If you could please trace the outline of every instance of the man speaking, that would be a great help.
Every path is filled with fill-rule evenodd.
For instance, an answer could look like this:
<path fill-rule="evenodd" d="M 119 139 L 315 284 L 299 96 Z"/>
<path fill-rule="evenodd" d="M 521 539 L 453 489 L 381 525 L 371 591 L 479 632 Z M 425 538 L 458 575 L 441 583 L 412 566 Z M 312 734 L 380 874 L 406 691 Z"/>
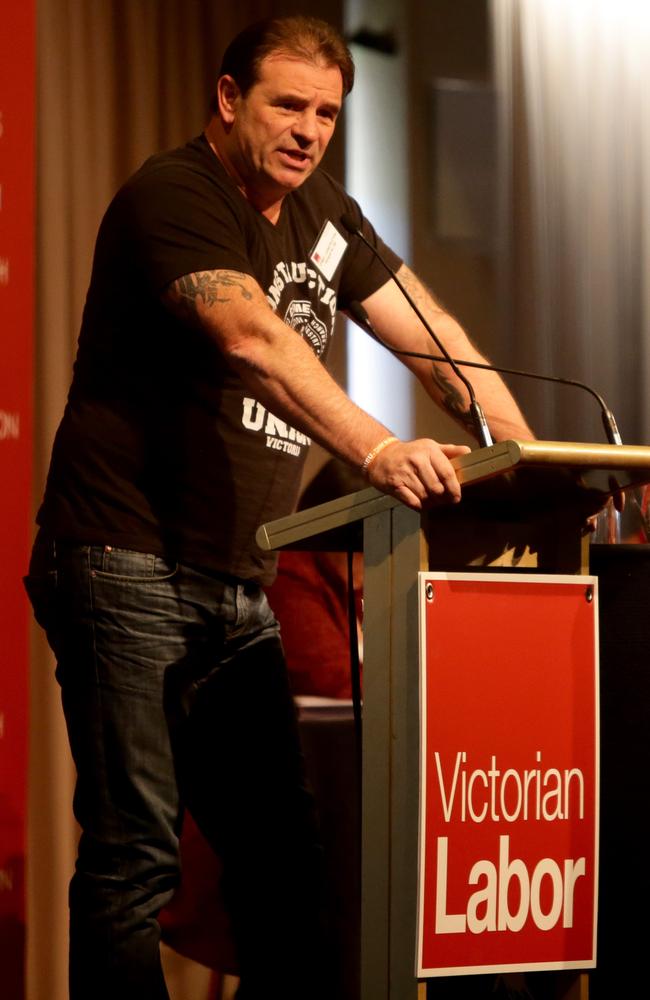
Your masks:
<path fill-rule="evenodd" d="M 325 361 L 337 311 L 361 302 L 378 334 L 394 348 L 427 353 L 430 341 L 419 320 L 368 248 L 339 221 L 350 217 L 393 267 L 452 355 L 481 360 L 464 333 L 374 232 L 355 202 L 319 167 L 355 71 L 344 41 L 327 23 L 295 16 L 256 24 L 234 39 L 224 57 L 206 131 L 181 148 L 151 157 L 118 192 L 101 222 L 68 403 L 55 442 L 27 586 L 57 659 L 57 672 L 77 776 L 74 810 L 82 831 L 70 893 L 71 925 L 70 979 L 72 1000 L 158 1000 L 167 996 L 159 960 L 157 914 L 179 884 L 178 837 L 184 803 L 190 807 L 203 833 L 224 859 L 224 887 L 233 923 L 243 998 L 311 998 L 328 993 L 319 955 L 319 841 L 306 788 L 277 624 L 261 587 L 273 580 L 275 559 L 254 543 L 258 524 L 290 513 L 311 439 L 364 473 L 371 484 L 418 510 L 435 498 L 459 501 L 460 488 L 450 460 L 467 449 L 427 439 L 403 441 L 352 402 L 326 372 Z M 496 374 L 480 372 L 474 382 L 494 439 L 532 436 L 515 403 Z M 434 400 L 466 422 L 469 400 L 464 386 L 447 367 L 409 358 L 408 364 Z"/>

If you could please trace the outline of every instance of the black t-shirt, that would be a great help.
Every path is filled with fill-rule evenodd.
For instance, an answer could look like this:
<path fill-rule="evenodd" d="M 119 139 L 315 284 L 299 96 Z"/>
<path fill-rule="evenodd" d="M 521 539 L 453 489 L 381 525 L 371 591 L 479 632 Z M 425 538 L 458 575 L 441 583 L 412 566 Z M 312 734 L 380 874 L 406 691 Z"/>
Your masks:
<path fill-rule="evenodd" d="M 354 202 L 333 179 L 320 169 L 284 200 L 278 222 L 274 226 L 245 200 L 202 136 L 182 147 L 150 158 L 115 196 L 100 226 L 68 404 L 55 441 L 44 501 L 37 520 L 50 533 L 62 539 L 148 551 L 241 578 L 267 583 L 274 576 L 275 558 L 257 547 L 254 534 L 260 524 L 292 511 L 309 439 L 268 412 L 248 391 L 210 338 L 173 316 L 161 303 L 161 292 L 177 277 L 200 270 L 227 269 L 253 275 L 276 313 L 311 344 L 317 355 L 325 362 L 337 308 L 365 298 L 385 283 L 386 273 L 360 241 L 347 234 L 339 219 L 350 212 L 394 267 L 401 261 L 380 241 Z M 328 219 L 348 243 L 334 274 L 326 278 L 310 257 Z"/>

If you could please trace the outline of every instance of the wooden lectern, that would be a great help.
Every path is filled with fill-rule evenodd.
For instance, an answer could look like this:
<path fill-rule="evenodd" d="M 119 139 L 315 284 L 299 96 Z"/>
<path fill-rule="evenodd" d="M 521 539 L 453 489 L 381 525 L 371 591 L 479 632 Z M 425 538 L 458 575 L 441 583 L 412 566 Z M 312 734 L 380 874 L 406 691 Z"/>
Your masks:
<path fill-rule="evenodd" d="M 460 505 L 436 505 L 421 515 L 371 488 L 260 527 L 257 539 L 262 548 L 337 548 L 364 545 L 364 706 L 363 733 L 361 1000 L 421 1000 L 427 988 L 415 978 L 418 825 L 419 679 L 417 576 L 419 570 L 455 571 L 526 568 L 527 572 L 577 574 L 588 572 L 588 539 L 584 524 L 613 493 L 650 482 L 650 447 L 506 441 L 453 460 L 464 493 Z M 587 976 L 571 974 L 557 996 L 587 998 Z"/>

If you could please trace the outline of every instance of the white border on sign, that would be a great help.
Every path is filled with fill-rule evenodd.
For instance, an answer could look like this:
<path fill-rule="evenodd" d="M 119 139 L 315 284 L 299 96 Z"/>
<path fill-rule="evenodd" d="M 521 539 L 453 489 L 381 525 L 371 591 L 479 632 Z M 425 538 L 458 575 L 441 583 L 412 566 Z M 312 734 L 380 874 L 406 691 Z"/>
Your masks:
<path fill-rule="evenodd" d="M 416 976 L 420 979 L 450 976 L 531 971 L 557 971 L 596 968 L 599 853 L 600 768 L 600 729 L 598 577 L 589 575 L 518 573 L 444 572 L 420 571 L 418 575 L 418 612 L 420 663 L 419 678 L 420 720 L 419 785 L 418 899 Z M 424 791 L 426 780 L 426 673 L 422 667 L 426 660 L 425 629 L 424 625 L 426 601 L 425 587 L 427 582 L 438 580 L 507 583 L 563 584 L 581 587 L 593 585 L 594 624 L 595 750 L 594 772 L 595 780 L 594 854 L 595 863 L 594 882 L 592 956 L 584 961 L 565 961 L 449 967 L 424 969 L 422 963 L 424 903 L 423 882 L 425 839 Z"/>

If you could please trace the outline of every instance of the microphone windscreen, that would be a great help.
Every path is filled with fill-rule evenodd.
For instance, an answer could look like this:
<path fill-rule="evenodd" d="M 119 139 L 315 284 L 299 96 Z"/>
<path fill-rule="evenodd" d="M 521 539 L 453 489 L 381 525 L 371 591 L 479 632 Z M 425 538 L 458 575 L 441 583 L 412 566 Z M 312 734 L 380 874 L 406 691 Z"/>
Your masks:
<path fill-rule="evenodd" d="M 353 235 L 357 233 L 359 228 L 357 223 L 351 213 L 345 213 L 341 215 L 340 220 L 347 232 Z"/>

